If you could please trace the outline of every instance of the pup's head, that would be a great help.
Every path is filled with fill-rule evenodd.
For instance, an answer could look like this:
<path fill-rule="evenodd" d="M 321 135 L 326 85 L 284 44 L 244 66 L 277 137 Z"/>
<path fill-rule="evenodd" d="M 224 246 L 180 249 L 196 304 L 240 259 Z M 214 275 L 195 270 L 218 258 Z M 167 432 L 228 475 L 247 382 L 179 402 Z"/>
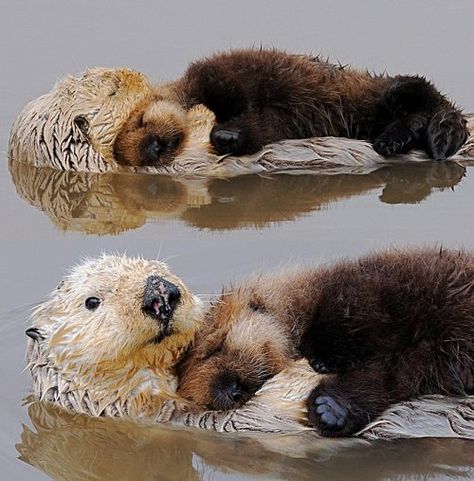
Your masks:
<path fill-rule="evenodd" d="M 178 367 L 179 385 L 178 391 L 180 395 L 210 409 L 225 410 L 240 407 L 252 397 L 267 380 L 282 370 L 294 354 L 288 326 L 279 317 L 278 311 L 283 307 L 276 291 L 271 291 L 273 287 L 256 282 L 223 294 L 218 301 L 214 303 L 207 314 L 203 329 L 198 333 L 193 348 L 186 353 L 184 360 Z"/>
<path fill-rule="evenodd" d="M 29 349 L 30 357 L 39 350 L 50 366 L 62 374 L 63 378 L 72 380 L 81 389 L 97 388 L 102 380 L 115 378 L 115 382 L 119 384 L 138 372 L 163 373 L 175 363 L 180 354 L 192 340 L 201 320 L 201 302 L 192 295 L 180 279 L 173 275 L 163 263 L 136 258 L 106 255 L 85 262 L 74 268 L 47 300 L 33 312 L 31 327 L 25 332 L 31 339 Z"/>
<path fill-rule="evenodd" d="M 188 121 L 186 111 L 175 101 L 163 98 L 160 94 L 155 94 L 138 105 L 123 126 L 118 135 L 114 145 L 114 157 L 118 163 L 125 166 L 144 167 L 162 167 L 171 164 L 183 149 L 188 135 Z"/>

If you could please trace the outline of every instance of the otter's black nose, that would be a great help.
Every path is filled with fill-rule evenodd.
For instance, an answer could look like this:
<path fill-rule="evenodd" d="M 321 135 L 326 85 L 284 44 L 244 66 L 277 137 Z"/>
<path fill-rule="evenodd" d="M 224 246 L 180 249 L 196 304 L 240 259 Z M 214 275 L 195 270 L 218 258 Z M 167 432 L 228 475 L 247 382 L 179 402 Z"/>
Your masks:
<path fill-rule="evenodd" d="M 160 276 L 149 276 L 146 282 L 142 307 L 143 312 L 160 322 L 165 331 L 169 329 L 172 316 L 175 308 L 180 298 L 181 293 L 178 287 Z"/>
<path fill-rule="evenodd" d="M 213 399 L 210 405 L 211 409 L 226 410 L 236 408 L 241 406 L 250 399 L 253 393 L 251 391 L 248 386 L 244 385 L 241 381 L 238 376 L 230 372 L 224 371 L 214 380 L 213 387 Z"/>
<path fill-rule="evenodd" d="M 157 161 L 162 153 L 166 150 L 167 146 L 166 142 L 162 140 L 156 136 L 152 136 L 147 138 L 143 146 L 145 156 L 148 162 L 152 163 Z"/>

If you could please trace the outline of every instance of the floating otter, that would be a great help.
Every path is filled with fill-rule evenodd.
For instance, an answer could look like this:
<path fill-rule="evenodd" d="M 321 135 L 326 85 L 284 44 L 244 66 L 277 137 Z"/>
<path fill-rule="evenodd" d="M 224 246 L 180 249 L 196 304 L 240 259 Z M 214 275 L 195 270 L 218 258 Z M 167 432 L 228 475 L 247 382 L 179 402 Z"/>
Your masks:
<path fill-rule="evenodd" d="M 29 103 L 19 115 L 12 127 L 9 145 L 9 158 L 16 161 L 63 170 L 99 172 L 123 170 L 179 175 L 196 174 L 209 176 L 228 177 L 244 174 L 264 172 L 301 171 L 330 171 L 335 168 L 367 169 L 388 163 L 386 159 L 375 152 L 369 143 L 359 140 L 329 137 L 282 141 L 268 145 L 258 153 L 241 157 L 216 155 L 209 141 L 210 134 L 215 122 L 214 114 L 202 106 L 197 106 L 186 112 L 187 131 L 182 145 L 176 144 L 176 158 L 168 155 L 164 165 L 136 166 L 136 162 L 123 166 L 117 163 L 113 154 L 118 132 L 126 125 L 133 130 L 133 122 L 146 105 L 150 110 L 151 127 L 159 124 L 160 133 L 164 125 L 171 126 L 174 133 L 182 121 L 181 113 L 177 124 L 173 109 L 168 103 L 166 109 L 154 109 L 153 105 L 163 87 L 152 88 L 149 82 L 143 74 L 124 69 L 111 69 L 95 68 L 77 77 L 69 77 L 61 81 L 48 93 Z M 474 139 L 473 135 L 452 159 L 463 161 L 474 158 Z M 390 163 L 427 160 L 427 156 L 417 151 L 390 159 Z M 467 116 L 471 135 L 474 130 L 474 116 Z M 172 118 L 164 121 L 163 116 Z"/>
<path fill-rule="evenodd" d="M 86 71 L 78 77 L 70 76 L 58 82 L 50 92 L 30 102 L 23 110 L 12 126 L 9 147 L 9 157 L 38 166 L 48 166 L 63 170 L 82 170 L 107 171 L 113 169 L 116 165 L 112 158 L 113 145 L 118 132 L 137 104 L 151 94 L 151 84 L 143 74 L 126 69 L 115 69 L 95 68 Z"/>
<path fill-rule="evenodd" d="M 179 394 L 211 409 L 232 409 L 245 404 L 264 383 L 287 366 L 288 360 L 306 357 L 316 372 L 328 374 L 312 391 L 308 400 L 308 420 L 322 435 L 331 436 L 351 435 L 363 428 L 394 403 L 413 399 L 422 395 L 443 394 L 462 396 L 474 392 L 474 259 L 473 254 L 444 250 L 424 249 L 411 251 L 389 251 L 352 261 L 345 261 L 330 267 L 260 278 L 235 286 L 221 296 L 209 311 L 203 329 L 198 333 L 194 348 L 188 351 L 180 368 L 180 383 Z"/>
<path fill-rule="evenodd" d="M 414 148 L 425 150 L 432 159 L 441 160 L 455 154 L 468 138 L 467 122 L 462 113 L 425 79 L 417 76 L 378 76 L 331 64 L 316 57 L 288 54 L 279 50 L 251 49 L 221 53 L 193 63 L 177 82 L 156 89 L 157 101 L 139 106 L 118 134 L 115 149 L 117 162 L 126 165 L 166 165 L 172 162 L 170 155 L 186 136 L 183 119 L 187 109 L 202 103 L 216 115 L 216 123 L 210 134 L 211 143 L 218 154 L 239 156 L 255 154 L 268 144 L 286 139 L 297 139 L 332 136 L 366 140 L 371 142 L 376 152 L 386 157 L 407 152 Z"/>
<path fill-rule="evenodd" d="M 161 422 L 168 421 L 187 426 L 193 426 L 224 432 L 284 433 L 317 434 L 309 425 L 306 416 L 305 401 L 311 390 L 324 377 L 313 371 L 306 361 L 287 362 L 286 368 L 264 384 L 254 398 L 239 409 L 228 411 L 207 411 L 186 401 L 176 392 L 175 363 L 196 332 L 202 328 L 201 304 L 176 277 L 171 274 L 162 263 L 114 256 L 106 256 L 99 259 L 93 259 L 75 268 L 47 301 L 35 310 L 29 330 L 28 363 L 33 379 L 33 392 L 36 397 L 72 411 L 96 416 L 141 418 Z M 474 402 L 463 399 L 440 397 L 399 404 L 388 410 L 362 433 L 361 437 L 378 438 L 441 436 L 474 438 L 474 430 L 469 418 L 474 412 Z M 170 313 L 174 299 L 163 299 L 169 282 L 179 288 L 181 296 Z M 158 276 L 164 278 L 156 286 L 150 278 Z"/>
<path fill-rule="evenodd" d="M 173 369 L 179 357 L 194 337 L 202 319 L 202 304 L 162 262 L 113 256 L 104 256 L 97 259 L 92 259 L 75 268 L 58 287 L 49 299 L 34 311 L 32 326 L 25 332 L 31 339 L 28 348 L 29 367 L 33 376 L 33 389 L 37 396 L 78 412 L 86 411 L 96 415 L 126 415 L 137 417 L 156 414 L 173 395 L 176 382 Z"/>

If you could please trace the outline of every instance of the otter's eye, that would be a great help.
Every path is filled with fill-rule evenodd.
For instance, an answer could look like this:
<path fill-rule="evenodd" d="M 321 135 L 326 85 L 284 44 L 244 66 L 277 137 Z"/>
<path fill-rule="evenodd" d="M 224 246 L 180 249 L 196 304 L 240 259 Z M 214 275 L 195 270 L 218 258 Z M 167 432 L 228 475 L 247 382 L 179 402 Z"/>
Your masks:
<path fill-rule="evenodd" d="M 90 310 L 94 310 L 98 308 L 101 302 L 102 301 L 98 298 L 94 297 L 90 297 L 86 299 L 85 304 L 86 309 Z"/>
<path fill-rule="evenodd" d="M 80 115 L 76 117 L 75 116 L 74 123 L 83 133 L 87 133 L 89 128 L 89 123 L 87 119 L 83 116 L 80 116 Z"/>
<path fill-rule="evenodd" d="M 265 309 L 264 305 L 258 302 L 254 301 L 250 301 L 249 304 L 249 308 L 253 311 L 257 312 L 261 312 L 265 311 Z"/>
<path fill-rule="evenodd" d="M 168 142 L 167 149 L 170 150 L 175 150 L 179 145 L 181 141 L 181 140 L 180 136 L 173 136 Z"/>

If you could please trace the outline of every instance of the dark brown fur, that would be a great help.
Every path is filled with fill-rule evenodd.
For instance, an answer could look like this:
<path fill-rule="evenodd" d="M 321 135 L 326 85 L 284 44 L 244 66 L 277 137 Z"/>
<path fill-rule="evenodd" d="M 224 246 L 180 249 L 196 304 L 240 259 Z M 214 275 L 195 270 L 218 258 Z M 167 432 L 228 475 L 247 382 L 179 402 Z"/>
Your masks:
<path fill-rule="evenodd" d="M 214 409 L 227 409 L 241 405 L 255 393 L 267 378 L 282 369 L 282 359 L 306 357 L 317 371 L 327 374 L 308 399 L 308 420 L 325 436 L 341 436 L 353 434 L 374 419 L 393 403 L 428 394 L 462 395 L 474 389 L 474 256 L 469 253 L 430 249 L 404 252 L 394 251 L 371 255 L 358 260 L 341 262 L 329 268 L 312 269 L 289 275 L 256 279 L 225 293 L 209 311 L 205 330 L 199 334 L 194 347 L 180 367 L 180 392 L 186 397 Z M 249 328 L 248 335 L 241 336 L 247 324 Z"/>
<path fill-rule="evenodd" d="M 255 153 L 266 144 L 281 140 L 325 136 L 340 136 L 367 140 L 373 143 L 375 150 L 386 157 L 415 148 L 424 149 L 433 159 L 443 159 L 455 153 L 468 137 L 465 119 L 460 111 L 430 83 L 425 78 L 416 76 L 379 76 L 332 64 L 320 59 L 302 55 L 294 55 L 276 50 L 237 50 L 218 54 L 191 64 L 182 78 L 173 84 L 165 86 L 166 95 L 186 109 L 202 103 L 215 113 L 217 122 L 211 134 L 211 142 L 218 153 L 240 155 Z M 135 151 L 124 152 L 124 158 L 131 162 Z M 127 131 L 119 134 L 119 141 L 131 132 Z"/>

